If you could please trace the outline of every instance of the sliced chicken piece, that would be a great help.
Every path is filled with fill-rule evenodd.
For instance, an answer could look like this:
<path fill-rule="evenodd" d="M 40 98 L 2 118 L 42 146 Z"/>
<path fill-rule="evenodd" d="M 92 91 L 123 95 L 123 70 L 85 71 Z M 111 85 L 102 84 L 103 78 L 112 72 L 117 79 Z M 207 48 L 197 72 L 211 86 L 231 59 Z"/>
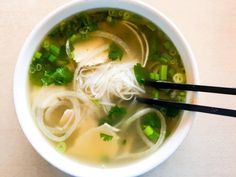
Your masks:
<path fill-rule="evenodd" d="M 82 41 L 80 41 L 74 45 L 74 60 L 78 63 L 80 63 L 80 66 L 91 66 L 103 63 L 107 61 L 108 59 L 108 54 L 109 44 L 108 40 L 102 38 L 94 37 L 88 40 Z"/>
<path fill-rule="evenodd" d="M 68 153 L 69 153 L 78 157 L 79 158 L 83 158 L 89 161 L 97 162 L 101 162 L 104 158 L 109 159 L 113 158 L 117 153 L 118 152 L 119 142 L 118 143 L 119 137 L 116 132 L 119 131 L 119 130 L 107 124 L 102 124 L 104 125 L 94 128 L 93 128 L 88 131 L 79 137 L 75 142 L 73 146 L 69 149 L 68 148 Z M 104 135 L 105 136 L 111 137 L 110 138 L 109 140 L 104 139 Z"/>

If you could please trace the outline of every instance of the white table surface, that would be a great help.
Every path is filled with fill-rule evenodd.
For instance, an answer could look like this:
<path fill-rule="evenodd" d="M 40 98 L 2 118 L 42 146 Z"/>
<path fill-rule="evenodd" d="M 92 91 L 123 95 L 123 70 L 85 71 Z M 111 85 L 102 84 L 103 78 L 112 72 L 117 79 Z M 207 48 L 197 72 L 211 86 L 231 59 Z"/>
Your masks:
<path fill-rule="evenodd" d="M 13 105 L 12 86 L 13 73 L 18 54 L 25 39 L 34 26 L 50 12 L 70 0 L 0 0 L 0 99 L 0 177 L 64 177 L 68 176 L 52 166 L 39 156 L 26 139 L 18 123 Z M 180 29 L 190 44 L 196 56 L 200 74 L 200 79 L 202 84 L 227 86 L 236 87 L 236 0 L 230 0 L 146 0 L 146 2 L 157 8 L 168 16 Z M 143 175 L 143 177 L 236 177 L 236 119 L 199 113 L 189 134 L 184 142 L 176 152 L 165 162 L 160 166 L 149 172 Z M 230 108 L 236 108 L 235 96 L 225 96 L 205 94 L 199 94 L 199 103 L 204 104 L 210 104 L 214 106 L 222 106 Z"/>

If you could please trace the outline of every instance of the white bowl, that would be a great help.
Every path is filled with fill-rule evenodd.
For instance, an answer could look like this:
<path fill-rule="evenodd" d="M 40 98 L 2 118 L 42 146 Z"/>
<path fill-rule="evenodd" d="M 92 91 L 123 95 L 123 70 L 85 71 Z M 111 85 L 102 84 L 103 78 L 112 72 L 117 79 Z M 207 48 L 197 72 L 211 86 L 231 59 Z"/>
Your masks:
<path fill-rule="evenodd" d="M 141 2 L 132 0 L 81 0 L 71 2 L 61 7 L 44 18 L 34 29 L 28 37 L 23 46 L 19 56 L 15 70 L 14 79 L 14 101 L 16 110 L 20 124 L 27 138 L 38 153 L 49 162 L 56 167 L 65 172 L 74 176 L 90 176 L 88 177 L 99 176 L 105 177 L 116 176 L 136 176 L 142 174 L 159 165 L 169 157 L 179 146 L 186 136 L 192 124 L 193 120 L 194 114 L 189 112 L 184 112 L 183 116 L 177 128 L 174 132 L 157 151 L 146 157 L 138 161 L 122 166 L 104 169 L 92 166 L 82 164 L 58 153 L 48 142 L 37 127 L 30 113 L 28 98 L 28 71 L 32 56 L 42 39 L 51 28 L 63 19 L 74 14 L 85 10 L 97 8 L 118 8 L 132 11 L 150 20 L 158 26 L 171 38 L 181 55 L 186 70 L 188 83 L 198 83 L 198 79 L 197 66 L 192 51 L 182 35 L 172 22 L 165 17 L 161 12 Z M 187 102 L 196 102 L 196 95 L 188 95 Z"/>

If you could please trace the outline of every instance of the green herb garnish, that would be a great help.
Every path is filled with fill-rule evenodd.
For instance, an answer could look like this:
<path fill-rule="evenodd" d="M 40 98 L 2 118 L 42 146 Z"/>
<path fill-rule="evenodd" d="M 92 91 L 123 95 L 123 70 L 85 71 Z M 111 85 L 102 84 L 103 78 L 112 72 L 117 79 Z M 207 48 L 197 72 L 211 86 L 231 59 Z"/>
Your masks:
<path fill-rule="evenodd" d="M 108 58 L 112 60 L 117 60 L 117 59 L 121 60 L 123 56 L 123 52 L 124 53 L 122 48 L 120 48 L 120 46 L 114 43 L 111 43 L 109 47 L 109 51 Z"/>
<path fill-rule="evenodd" d="M 145 70 L 145 68 L 140 65 L 142 64 L 138 63 L 135 65 L 134 66 L 134 72 L 136 79 L 140 85 L 144 84 L 145 80 L 149 78 L 149 72 Z"/>
<path fill-rule="evenodd" d="M 58 151 L 62 153 L 64 153 L 66 150 L 67 146 L 65 142 L 58 142 L 56 145 L 57 152 Z"/>
<path fill-rule="evenodd" d="M 100 133 L 100 138 L 104 141 L 110 141 L 114 138 L 112 137 L 114 136 L 110 135 L 104 133 Z"/>
<path fill-rule="evenodd" d="M 122 107 L 118 107 L 117 105 L 115 106 L 113 106 L 108 113 L 109 114 L 105 117 L 100 119 L 99 121 L 99 125 L 101 125 L 105 123 L 107 123 L 111 125 L 115 125 L 117 123 L 124 117 L 126 113 L 126 109 Z"/>
<path fill-rule="evenodd" d="M 41 80 L 44 86 L 45 85 L 49 85 L 53 84 L 58 85 L 63 85 L 68 83 L 72 81 L 73 77 L 73 73 L 66 67 L 61 67 L 57 68 L 54 72 L 45 72 L 44 75 Z"/>
<path fill-rule="evenodd" d="M 150 126 L 154 128 L 161 128 L 161 124 L 160 120 L 155 112 L 151 112 L 143 116 L 142 123 L 142 124 L 146 126 Z"/>

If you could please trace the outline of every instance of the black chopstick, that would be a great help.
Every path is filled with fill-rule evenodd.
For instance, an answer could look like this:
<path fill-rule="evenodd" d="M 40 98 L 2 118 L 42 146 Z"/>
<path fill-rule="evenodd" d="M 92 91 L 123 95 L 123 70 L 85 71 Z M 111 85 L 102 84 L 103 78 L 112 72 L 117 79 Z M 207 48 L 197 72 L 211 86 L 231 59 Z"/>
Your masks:
<path fill-rule="evenodd" d="M 144 85 L 147 86 L 149 86 L 160 89 L 168 89 L 185 90 L 192 91 L 209 92 L 214 93 L 227 94 L 236 95 L 236 88 L 217 87 L 215 86 L 198 85 L 188 84 L 180 84 L 168 82 L 162 81 L 145 81 Z"/>
<path fill-rule="evenodd" d="M 136 97 L 136 99 L 138 102 L 147 104 L 152 106 L 153 107 L 158 108 L 162 107 L 173 108 L 184 110 L 199 112 L 214 114 L 227 116 L 236 117 L 236 110 L 227 109 L 215 107 L 211 107 L 207 106 L 198 105 L 183 103 L 174 102 L 161 100 L 155 99 L 146 98 Z"/>

